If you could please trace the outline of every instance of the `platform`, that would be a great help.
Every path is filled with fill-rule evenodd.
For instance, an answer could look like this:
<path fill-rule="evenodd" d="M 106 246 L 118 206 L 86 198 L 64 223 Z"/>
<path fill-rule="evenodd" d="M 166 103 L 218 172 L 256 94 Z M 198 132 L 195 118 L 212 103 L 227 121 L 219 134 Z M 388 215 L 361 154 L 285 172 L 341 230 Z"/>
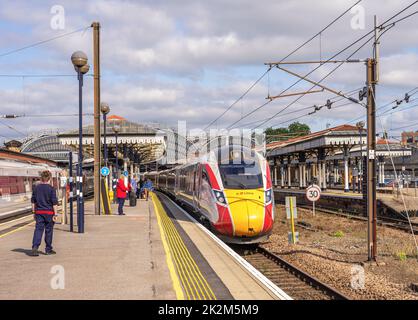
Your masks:
<path fill-rule="evenodd" d="M 160 195 L 160 200 L 153 194 L 153 201 L 139 201 L 136 207 L 125 206 L 126 216 L 96 216 L 92 214 L 92 201 L 86 202 L 85 234 L 70 233 L 67 225 L 56 224 L 54 232 L 54 248 L 58 253 L 50 257 L 42 254 L 38 257 L 29 256 L 34 226 L 29 217 L 23 218 L 17 227 L 0 226 L 0 299 L 168 299 L 213 300 L 218 299 L 229 300 L 236 299 L 245 300 L 290 298 L 284 294 L 280 296 L 271 291 L 269 287 L 240 264 L 193 221 L 175 204 L 164 196 Z M 53 289 L 60 271 L 64 271 L 65 289 Z M 40 249 L 44 251 L 44 243 Z"/>
<path fill-rule="evenodd" d="M 17 202 L 9 201 L 1 201 L 0 204 L 0 221 L 17 215 L 26 213 L 31 211 L 31 204 L 29 200 L 25 201 L 21 201 Z"/>
<path fill-rule="evenodd" d="M 169 273 L 156 218 L 151 202 L 140 201 L 137 207 L 125 208 L 126 216 L 92 216 L 92 201 L 86 203 L 85 234 L 70 233 L 67 226 L 56 224 L 54 232 L 54 247 L 58 255 L 33 257 L 27 255 L 31 246 L 34 223 L 8 233 L 0 233 L 0 299 L 176 299 Z M 56 275 L 50 272 L 61 265 L 65 273 L 65 289 L 52 289 L 51 283 Z"/>

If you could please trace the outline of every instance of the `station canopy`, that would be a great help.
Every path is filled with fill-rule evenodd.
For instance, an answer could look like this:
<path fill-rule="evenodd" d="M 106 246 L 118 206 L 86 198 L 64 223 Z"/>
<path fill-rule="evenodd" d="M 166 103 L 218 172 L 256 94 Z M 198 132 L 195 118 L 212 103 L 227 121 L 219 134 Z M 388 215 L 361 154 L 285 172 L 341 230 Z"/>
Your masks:
<path fill-rule="evenodd" d="M 282 141 L 271 142 L 266 146 L 268 158 L 283 157 L 292 157 L 297 155 L 301 152 L 305 152 L 307 156 L 316 157 L 318 149 L 322 149 L 326 151 L 327 159 L 340 159 L 344 156 L 343 151 L 346 147 L 351 157 L 355 157 L 361 155 L 366 156 L 367 134 L 367 130 L 359 128 L 355 126 L 345 124 L 306 135 L 297 137 Z M 381 156 L 386 157 L 390 156 L 394 157 L 407 156 L 411 156 L 411 149 L 400 144 L 382 139 L 378 139 L 376 146 L 376 156 Z"/>
<path fill-rule="evenodd" d="M 116 141 L 116 135 L 114 131 L 114 126 L 119 126 L 119 130 L 117 134 L 118 150 L 118 155 L 119 159 L 128 158 L 133 161 L 137 160 L 138 163 L 143 164 L 153 163 L 157 160 L 164 154 L 165 146 L 165 138 L 164 131 L 160 130 L 157 124 L 155 125 L 140 124 L 129 121 L 122 117 L 115 115 L 107 116 L 106 131 L 106 141 L 108 149 L 108 156 L 109 160 L 115 157 Z M 83 127 L 83 150 L 87 155 L 87 157 L 92 157 L 94 152 L 94 125 L 88 125 Z M 71 147 L 76 150 L 79 144 L 79 130 L 75 129 L 58 135 L 58 139 L 62 145 Z M 101 148 L 103 153 L 104 133 L 104 124 L 101 120 Z M 133 156 L 137 154 L 137 158 Z"/>

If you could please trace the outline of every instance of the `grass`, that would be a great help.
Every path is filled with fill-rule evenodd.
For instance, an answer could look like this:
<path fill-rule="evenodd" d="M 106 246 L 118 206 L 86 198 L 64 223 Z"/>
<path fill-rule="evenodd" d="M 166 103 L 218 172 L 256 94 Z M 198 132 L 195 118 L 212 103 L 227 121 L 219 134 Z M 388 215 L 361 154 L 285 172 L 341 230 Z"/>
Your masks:
<path fill-rule="evenodd" d="M 401 252 L 396 253 L 396 257 L 401 261 L 406 261 L 407 259 L 407 254 L 405 252 L 401 251 Z"/>
<path fill-rule="evenodd" d="M 339 230 L 337 231 L 331 236 L 335 237 L 340 238 L 344 237 L 344 235 L 343 231 Z"/>

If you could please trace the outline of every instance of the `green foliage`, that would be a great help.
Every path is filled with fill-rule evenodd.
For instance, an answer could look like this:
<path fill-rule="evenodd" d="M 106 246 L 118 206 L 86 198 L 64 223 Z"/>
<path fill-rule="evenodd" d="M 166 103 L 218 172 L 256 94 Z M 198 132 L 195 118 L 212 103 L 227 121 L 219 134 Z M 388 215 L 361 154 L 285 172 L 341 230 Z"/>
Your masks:
<path fill-rule="evenodd" d="M 289 132 L 291 133 L 306 134 L 304 135 L 311 133 L 310 128 L 308 125 L 297 122 L 293 122 L 295 123 L 290 124 L 288 128 Z"/>
<path fill-rule="evenodd" d="M 265 132 L 267 139 L 268 142 L 275 141 L 280 141 L 287 140 L 293 137 L 302 136 L 306 135 L 310 133 L 310 128 L 308 125 L 297 122 L 294 122 L 287 127 L 289 128 L 280 127 L 282 128 L 273 128 L 271 127 L 266 129 Z"/>
<path fill-rule="evenodd" d="M 397 258 L 401 261 L 406 261 L 407 259 L 407 254 L 405 252 L 401 251 L 400 253 L 399 251 L 396 255 Z"/>
<path fill-rule="evenodd" d="M 342 238 L 344 235 L 343 231 L 339 230 L 337 231 L 333 234 L 333 236 L 338 238 Z"/>

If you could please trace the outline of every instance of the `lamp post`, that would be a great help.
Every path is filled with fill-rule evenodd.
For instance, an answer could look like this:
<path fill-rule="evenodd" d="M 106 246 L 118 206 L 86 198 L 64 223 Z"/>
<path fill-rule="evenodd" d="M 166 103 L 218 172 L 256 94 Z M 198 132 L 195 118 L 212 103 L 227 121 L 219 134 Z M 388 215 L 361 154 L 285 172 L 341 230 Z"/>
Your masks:
<path fill-rule="evenodd" d="M 360 159 L 361 159 L 359 163 L 359 174 L 358 179 L 359 177 L 358 184 L 358 192 L 360 193 L 362 188 L 362 184 L 363 166 L 362 168 L 363 163 L 362 146 L 362 133 L 364 129 L 365 125 L 365 121 L 361 121 L 356 123 L 356 127 L 357 127 L 359 131 L 360 143 Z"/>
<path fill-rule="evenodd" d="M 107 118 L 107 114 L 110 112 L 110 108 L 108 103 L 104 102 L 103 101 L 100 105 L 101 112 L 103 115 L 103 122 L 104 126 L 103 130 L 104 134 L 104 141 L 103 145 L 104 151 L 103 149 L 104 157 L 104 166 L 107 167 L 108 167 L 108 154 L 106 137 L 107 131 L 106 133 L 107 126 L 106 128 L 107 121 L 106 123 Z M 108 174 L 107 178 L 105 178 L 107 182 L 107 187 L 109 190 L 110 186 L 110 178 Z"/>
<path fill-rule="evenodd" d="M 118 169 L 119 171 L 118 164 L 118 134 L 120 130 L 120 126 L 118 125 L 114 125 L 113 128 L 113 130 L 115 134 L 115 153 L 116 159 L 115 163 L 116 171 L 115 169 L 116 175 L 116 179 L 118 179 L 118 174 L 119 176 Z"/>
<path fill-rule="evenodd" d="M 77 215 L 78 233 L 84 233 L 84 207 L 82 182 L 83 178 L 82 169 L 83 154 L 82 133 L 82 98 L 83 76 L 85 74 L 89 71 L 88 59 L 86 54 L 81 51 L 77 51 L 72 54 L 71 59 L 78 76 L 79 86 L 79 149 L 78 156 L 77 179 Z"/>
<path fill-rule="evenodd" d="M 120 130 L 120 126 L 118 125 L 114 125 L 113 128 L 113 130 L 115 134 L 115 154 L 116 158 L 115 162 L 116 172 L 116 176 L 118 177 L 118 144 L 118 134 Z"/>
<path fill-rule="evenodd" d="M 102 102 L 101 105 L 101 111 L 103 115 L 104 131 L 104 165 L 107 166 L 108 164 L 108 154 L 107 149 L 106 132 L 106 123 L 107 115 L 110 111 L 109 103 L 108 105 L 106 102 Z"/>

